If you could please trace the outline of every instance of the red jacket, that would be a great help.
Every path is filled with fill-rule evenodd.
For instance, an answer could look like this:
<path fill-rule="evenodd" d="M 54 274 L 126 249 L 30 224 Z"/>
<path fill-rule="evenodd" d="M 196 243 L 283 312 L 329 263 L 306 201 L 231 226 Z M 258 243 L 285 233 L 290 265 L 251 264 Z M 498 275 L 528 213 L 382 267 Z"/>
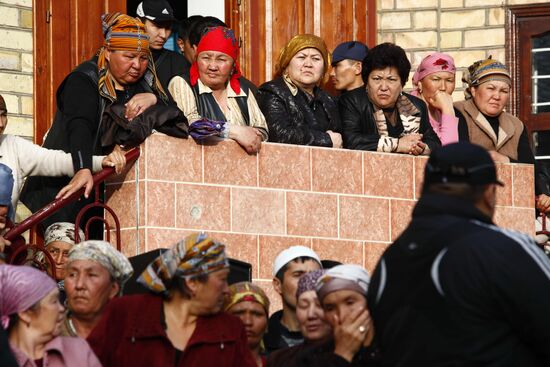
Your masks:
<path fill-rule="evenodd" d="M 256 367 L 252 356 L 248 349 L 244 327 L 238 318 L 224 313 L 220 313 L 212 316 L 198 318 L 196 327 L 185 349 L 182 353 L 178 363 L 176 363 L 176 350 L 170 342 L 162 325 L 162 310 L 163 300 L 161 296 L 147 295 L 128 296 L 112 300 L 102 319 L 88 338 L 88 342 L 100 360 L 104 367 L 184 367 L 196 366 L 201 367 L 233 367 Z"/>

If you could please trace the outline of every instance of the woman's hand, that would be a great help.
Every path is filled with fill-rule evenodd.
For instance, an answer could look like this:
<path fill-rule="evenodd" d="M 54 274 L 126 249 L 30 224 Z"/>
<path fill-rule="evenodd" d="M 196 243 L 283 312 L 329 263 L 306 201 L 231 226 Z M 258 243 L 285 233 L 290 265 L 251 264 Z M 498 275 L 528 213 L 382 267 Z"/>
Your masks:
<path fill-rule="evenodd" d="M 84 194 L 85 198 L 88 198 L 90 194 L 93 187 L 93 177 L 90 169 L 79 169 L 74 176 L 68 184 L 60 190 L 56 196 L 56 199 L 63 198 L 63 199 L 67 198 L 79 190 L 83 187 L 85 187 L 85 191 Z"/>
<path fill-rule="evenodd" d="M 103 159 L 102 164 L 103 167 L 114 167 L 117 174 L 121 173 L 126 164 L 125 152 L 120 146 L 116 145 L 111 153 Z"/>
<path fill-rule="evenodd" d="M 410 152 L 409 150 L 409 154 L 416 155 L 414 156 L 422 155 L 425 151 L 427 147 L 427 144 L 426 144 L 421 141 L 420 141 L 416 143 L 418 144 L 412 146 Z"/>
<path fill-rule="evenodd" d="M 396 152 L 400 153 L 411 154 L 412 149 L 420 143 L 422 138 L 422 134 L 412 133 L 414 134 L 409 134 L 399 138 L 399 141 L 398 146 Z"/>
<path fill-rule="evenodd" d="M 550 196 L 543 194 L 540 195 L 536 197 L 536 207 L 540 212 L 545 213 L 550 209 Z"/>
<path fill-rule="evenodd" d="M 438 90 L 433 97 L 428 98 L 428 103 L 433 107 L 441 111 L 442 114 L 449 115 L 454 115 L 453 101 L 452 96 L 443 91 Z"/>
<path fill-rule="evenodd" d="M 140 93 L 133 96 L 125 105 L 126 108 L 125 113 L 125 118 L 131 121 L 142 113 L 148 108 L 156 104 L 157 102 L 157 98 L 154 94 L 150 93 Z"/>
<path fill-rule="evenodd" d="M 262 138 L 262 134 L 259 130 L 249 126 L 231 125 L 229 132 L 229 138 L 235 140 L 238 144 L 242 146 L 248 154 L 254 154 L 259 152 L 261 147 Z"/>
<path fill-rule="evenodd" d="M 329 135 L 331 139 L 333 148 L 342 148 L 343 146 L 343 142 L 341 134 L 333 131 L 331 130 L 327 130 L 329 131 L 326 131 Z"/>
<path fill-rule="evenodd" d="M 340 320 L 338 316 L 334 314 L 334 340 L 335 346 L 334 353 L 351 362 L 354 356 L 365 343 L 367 336 L 373 334 L 369 331 L 372 327 L 372 323 L 370 319 L 370 314 L 366 308 L 360 308 L 346 315 Z"/>
<path fill-rule="evenodd" d="M 510 163 L 510 159 L 509 157 L 497 152 L 493 150 L 490 150 L 489 153 L 491 157 L 495 163 Z"/>
<path fill-rule="evenodd" d="M 6 246 L 12 245 L 11 244 L 11 242 L 7 240 L 1 235 L 0 236 L 0 253 L 3 253 L 5 250 Z"/>

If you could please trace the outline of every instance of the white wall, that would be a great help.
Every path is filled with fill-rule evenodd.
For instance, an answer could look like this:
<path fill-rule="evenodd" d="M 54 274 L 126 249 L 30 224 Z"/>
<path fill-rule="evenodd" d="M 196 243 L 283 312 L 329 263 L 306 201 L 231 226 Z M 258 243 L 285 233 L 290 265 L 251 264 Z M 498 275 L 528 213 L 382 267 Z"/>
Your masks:
<path fill-rule="evenodd" d="M 209 16 L 213 16 L 225 21 L 225 15 L 224 0 L 188 0 L 188 16 L 197 15 Z"/>

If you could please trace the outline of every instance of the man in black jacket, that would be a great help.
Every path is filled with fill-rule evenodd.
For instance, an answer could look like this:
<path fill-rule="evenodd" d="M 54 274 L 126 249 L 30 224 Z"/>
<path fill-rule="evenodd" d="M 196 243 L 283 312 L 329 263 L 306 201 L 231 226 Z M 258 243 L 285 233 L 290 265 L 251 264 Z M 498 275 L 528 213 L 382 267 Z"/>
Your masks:
<path fill-rule="evenodd" d="M 367 298 L 383 360 L 383 365 L 401 366 L 550 366 L 550 292 L 550 261 L 528 235 L 496 227 L 492 221 L 495 209 L 496 185 L 503 185 L 497 180 L 495 165 L 487 152 L 481 147 L 467 143 L 455 143 L 433 151 L 426 167 L 423 194 L 414 210 L 411 224 L 383 255 L 373 275 Z"/>
<path fill-rule="evenodd" d="M 359 88 L 364 88 L 364 82 L 362 78 L 362 61 L 366 56 L 369 48 L 363 43 L 356 41 L 348 41 L 340 44 L 335 48 L 332 54 L 330 77 L 335 89 L 344 93 Z"/>
<path fill-rule="evenodd" d="M 191 65 L 184 56 L 176 52 L 164 48 L 165 43 L 169 38 L 172 32 L 172 26 L 177 20 L 174 16 L 173 10 L 167 0 L 145 0 L 138 5 L 136 12 L 141 21 L 145 24 L 146 30 L 150 40 L 149 45 L 153 58 L 157 75 L 162 86 L 167 93 L 168 89 L 168 83 L 175 75 L 182 76 L 188 72 Z"/>

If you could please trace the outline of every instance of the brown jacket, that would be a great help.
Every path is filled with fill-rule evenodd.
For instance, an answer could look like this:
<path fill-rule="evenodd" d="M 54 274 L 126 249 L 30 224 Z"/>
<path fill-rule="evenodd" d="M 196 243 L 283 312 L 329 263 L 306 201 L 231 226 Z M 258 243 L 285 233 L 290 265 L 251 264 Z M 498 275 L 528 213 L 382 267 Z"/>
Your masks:
<path fill-rule="evenodd" d="M 453 104 L 463 115 L 468 125 L 469 139 L 471 143 L 480 145 L 488 150 L 493 150 L 507 156 L 511 159 L 517 161 L 518 159 L 518 147 L 522 133 L 525 128 L 522 122 L 517 118 L 506 112 L 502 112 L 499 117 L 499 126 L 498 139 L 493 129 L 487 120 L 475 105 L 472 99 L 456 102 Z"/>

